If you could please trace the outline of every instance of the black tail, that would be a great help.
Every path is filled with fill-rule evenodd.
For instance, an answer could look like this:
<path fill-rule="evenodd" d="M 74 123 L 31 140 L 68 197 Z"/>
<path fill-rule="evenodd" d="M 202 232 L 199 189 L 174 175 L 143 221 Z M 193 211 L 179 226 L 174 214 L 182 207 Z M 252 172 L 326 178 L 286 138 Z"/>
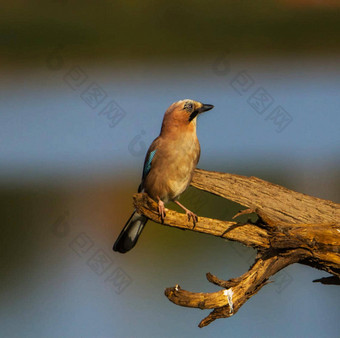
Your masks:
<path fill-rule="evenodd" d="M 144 216 L 139 214 L 135 211 L 134 211 L 121 232 L 118 237 L 113 247 L 113 250 L 121 253 L 125 253 L 130 250 L 134 247 L 146 223 L 148 219 Z"/>

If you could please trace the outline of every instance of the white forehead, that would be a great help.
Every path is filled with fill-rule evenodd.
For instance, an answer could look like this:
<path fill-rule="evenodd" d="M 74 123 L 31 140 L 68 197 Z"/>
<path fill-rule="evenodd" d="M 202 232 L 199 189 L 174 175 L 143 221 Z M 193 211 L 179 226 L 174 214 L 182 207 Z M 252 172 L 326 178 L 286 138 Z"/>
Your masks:
<path fill-rule="evenodd" d="M 182 99 L 184 100 L 179 100 L 178 102 L 179 104 L 189 102 L 193 103 L 195 101 L 191 99 Z"/>

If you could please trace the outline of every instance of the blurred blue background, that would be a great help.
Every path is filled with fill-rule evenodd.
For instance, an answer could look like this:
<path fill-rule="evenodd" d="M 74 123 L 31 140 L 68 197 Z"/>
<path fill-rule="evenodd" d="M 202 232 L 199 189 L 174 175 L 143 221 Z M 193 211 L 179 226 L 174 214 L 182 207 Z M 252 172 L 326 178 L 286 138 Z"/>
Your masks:
<path fill-rule="evenodd" d="M 171 103 L 180 99 L 190 98 L 214 105 L 214 109 L 198 118 L 198 135 L 202 150 L 199 168 L 259 177 L 300 192 L 339 202 L 340 120 L 339 8 L 335 2 L 327 1 L 322 5 L 309 6 L 307 2 L 271 1 L 216 2 L 207 9 L 202 3 L 131 2 L 121 3 L 101 2 L 55 1 L 48 4 L 36 1 L 28 5 L 20 0 L 3 7 L 4 19 L 1 25 L 2 52 L 0 118 L 0 204 L 2 219 L 0 317 L 1 337 L 199 337 L 232 335 L 236 337 L 337 337 L 340 331 L 339 316 L 340 291 L 336 287 L 313 284 L 312 280 L 328 274 L 300 265 L 292 265 L 273 277 L 274 281 L 249 300 L 234 317 L 216 321 L 206 328 L 198 329 L 197 324 L 209 312 L 175 306 L 163 294 L 165 288 L 177 284 L 190 291 L 204 292 L 219 290 L 205 280 L 205 273 L 210 272 L 224 279 L 236 277 L 247 271 L 255 256 L 255 251 L 238 244 L 194 232 L 177 230 L 149 222 L 136 248 L 124 256 L 113 252 L 112 245 L 132 210 L 132 195 L 137 189 L 146 150 L 154 138 L 158 136 L 164 112 Z M 199 215 L 229 220 L 242 206 L 190 188 L 180 199 Z M 277 106 L 285 113 L 287 123 L 274 118 Z M 259 89 L 265 99 L 264 107 L 258 99 Z"/>

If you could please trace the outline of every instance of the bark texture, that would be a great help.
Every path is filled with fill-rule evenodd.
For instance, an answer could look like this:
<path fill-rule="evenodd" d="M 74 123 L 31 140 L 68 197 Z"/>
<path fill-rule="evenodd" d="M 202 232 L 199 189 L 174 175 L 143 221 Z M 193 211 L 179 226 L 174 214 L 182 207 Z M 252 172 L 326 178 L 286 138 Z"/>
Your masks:
<path fill-rule="evenodd" d="M 328 272 L 332 276 L 315 280 L 324 284 L 340 284 L 340 205 L 331 201 L 321 199 L 293 191 L 281 186 L 253 177 L 248 177 L 225 173 L 213 172 L 196 169 L 191 185 L 197 188 L 236 202 L 248 208 L 234 216 L 255 212 L 258 216 L 258 220 L 254 223 L 249 222 L 244 224 L 200 217 L 194 228 L 185 215 L 168 209 L 163 224 L 183 229 L 191 230 L 213 235 L 238 242 L 257 249 L 258 253 L 254 263 L 247 272 L 240 277 L 225 281 L 209 273 L 206 276 L 208 280 L 223 289 L 213 293 L 194 293 L 181 289 L 179 285 L 166 289 L 165 294 L 169 300 L 178 305 L 203 309 L 214 309 L 211 313 L 199 323 L 199 327 L 204 327 L 216 319 L 229 317 L 236 313 L 243 304 L 263 287 L 273 275 L 290 264 L 297 263 L 305 264 Z M 137 210 L 155 222 L 162 223 L 157 211 L 157 204 L 145 194 L 135 194 L 134 199 L 134 204 Z"/>

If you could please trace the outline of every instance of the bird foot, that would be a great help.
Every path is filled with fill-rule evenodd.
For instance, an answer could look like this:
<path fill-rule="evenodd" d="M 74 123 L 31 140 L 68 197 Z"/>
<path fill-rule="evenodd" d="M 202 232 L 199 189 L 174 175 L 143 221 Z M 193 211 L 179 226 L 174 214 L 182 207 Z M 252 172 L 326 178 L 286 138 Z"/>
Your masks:
<path fill-rule="evenodd" d="M 191 211 L 187 209 L 188 210 L 184 210 L 186 211 L 187 218 L 188 216 L 188 220 L 189 222 L 191 218 L 193 222 L 193 230 L 195 227 L 196 223 L 198 220 L 198 218 L 196 214 Z"/>
<path fill-rule="evenodd" d="M 196 223 L 198 220 L 198 219 L 197 215 L 185 207 L 178 201 L 176 200 L 177 201 L 173 201 L 178 205 L 185 211 L 188 218 L 188 220 L 189 222 L 191 217 L 193 221 L 193 230 L 195 227 Z"/>
<path fill-rule="evenodd" d="M 160 216 L 162 223 L 164 222 L 164 219 L 166 215 L 165 211 L 164 202 L 160 200 L 158 202 L 158 212 Z"/>

